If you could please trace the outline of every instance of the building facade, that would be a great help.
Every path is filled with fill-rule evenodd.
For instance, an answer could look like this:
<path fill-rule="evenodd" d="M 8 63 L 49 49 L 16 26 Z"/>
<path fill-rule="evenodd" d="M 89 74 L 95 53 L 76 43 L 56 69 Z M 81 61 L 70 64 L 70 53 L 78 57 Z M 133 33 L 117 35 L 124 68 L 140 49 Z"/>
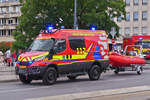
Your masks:
<path fill-rule="evenodd" d="M 121 17 L 117 18 L 116 21 L 120 28 L 120 33 L 122 37 L 126 37 L 134 35 L 150 35 L 150 16 L 149 18 L 150 14 L 150 0 L 125 0 L 126 6 L 126 20 L 121 20 Z"/>
<path fill-rule="evenodd" d="M 0 42 L 5 42 L 14 41 L 12 34 L 12 32 L 16 29 L 16 25 L 17 26 L 19 22 L 18 21 L 18 17 L 21 16 L 21 10 L 20 12 L 21 4 L 20 5 L 19 0 L 0 0 Z"/>

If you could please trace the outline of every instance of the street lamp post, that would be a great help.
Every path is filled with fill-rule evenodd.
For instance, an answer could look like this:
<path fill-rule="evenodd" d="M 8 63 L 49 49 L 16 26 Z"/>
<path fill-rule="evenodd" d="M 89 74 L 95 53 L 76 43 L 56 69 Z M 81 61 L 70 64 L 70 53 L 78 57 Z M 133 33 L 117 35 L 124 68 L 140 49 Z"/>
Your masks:
<path fill-rule="evenodd" d="M 74 29 L 78 29 L 77 20 L 77 0 L 74 0 Z"/>

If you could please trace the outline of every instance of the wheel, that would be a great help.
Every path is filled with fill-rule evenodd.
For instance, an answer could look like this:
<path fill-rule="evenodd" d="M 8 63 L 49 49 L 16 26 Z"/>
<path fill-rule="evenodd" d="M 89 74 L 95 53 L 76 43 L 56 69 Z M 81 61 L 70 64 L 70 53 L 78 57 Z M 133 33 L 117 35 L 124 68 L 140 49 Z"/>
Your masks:
<path fill-rule="evenodd" d="M 93 65 L 91 69 L 90 69 L 88 73 L 90 81 L 91 80 L 98 80 L 99 79 L 101 74 L 100 67 L 97 65 Z"/>
<path fill-rule="evenodd" d="M 67 79 L 74 80 L 78 77 L 76 76 L 66 76 L 69 78 Z"/>
<path fill-rule="evenodd" d="M 32 80 L 32 79 L 28 77 L 27 79 L 26 76 L 22 75 L 19 75 L 19 78 L 22 83 L 26 84 L 30 84 Z"/>
<path fill-rule="evenodd" d="M 143 70 L 144 69 L 140 66 L 138 66 L 137 69 L 137 74 L 140 75 L 142 74 Z"/>
<path fill-rule="evenodd" d="M 114 73 L 117 74 L 120 72 L 116 70 L 115 69 Z"/>
<path fill-rule="evenodd" d="M 57 78 L 57 72 L 55 68 L 49 67 L 51 68 L 48 68 L 44 76 L 43 77 L 43 84 L 47 85 L 51 85 L 55 83 Z"/>
<path fill-rule="evenodd" d="M 114 74 L 115 72 L 115 74 L 119 74 L 119 68 L 115 68 Z"/>

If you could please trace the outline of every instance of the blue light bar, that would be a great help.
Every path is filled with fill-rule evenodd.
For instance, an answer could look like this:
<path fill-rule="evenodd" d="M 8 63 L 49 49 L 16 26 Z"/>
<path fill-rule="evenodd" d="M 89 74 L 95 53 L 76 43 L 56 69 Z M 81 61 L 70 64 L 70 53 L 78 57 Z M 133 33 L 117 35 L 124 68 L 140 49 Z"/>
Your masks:
<path fill-rule="evenodd" d="M 48 30 L 52 30 L 53 28 L 54 27 L 50 26 L 49 25 Z"/>
<path fill-rule="evenodd" d="M 47 30 L 51 31 L 51 30 L 55 28 L 51 25 L 47 25 Z"/>
<path fill-rule="evenodd" d="M 64 29 L 65 27 L 66 26 L 61 26 L 61 29 Z"/>
<path fill-rule="evenodd" d="M 91 28 L 90 26 L 90 30 L 94 31 L 98 28 L 96 26 L 92 26 Z"/>

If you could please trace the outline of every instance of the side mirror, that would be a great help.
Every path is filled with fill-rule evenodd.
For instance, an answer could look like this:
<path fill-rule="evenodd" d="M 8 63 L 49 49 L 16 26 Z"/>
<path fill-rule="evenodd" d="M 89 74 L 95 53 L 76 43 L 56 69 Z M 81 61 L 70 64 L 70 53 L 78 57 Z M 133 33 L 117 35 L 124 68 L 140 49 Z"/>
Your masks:
<path fill-rule="evenodd" d="M 54 52 L 53 54 L 53 49 L 50 49 L 48 56 L 48 59 L 52 59 Z"/>

